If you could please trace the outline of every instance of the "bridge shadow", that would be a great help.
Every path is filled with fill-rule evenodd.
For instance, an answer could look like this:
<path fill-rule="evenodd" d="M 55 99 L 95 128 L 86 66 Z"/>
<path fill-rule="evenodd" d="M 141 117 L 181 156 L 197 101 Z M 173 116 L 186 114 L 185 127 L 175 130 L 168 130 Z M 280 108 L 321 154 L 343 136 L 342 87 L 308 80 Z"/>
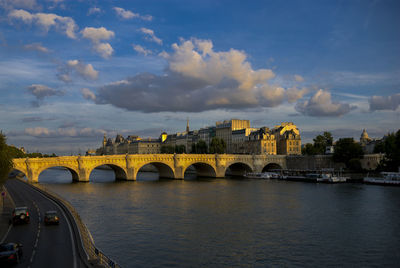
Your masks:
<path fill-rule="evenodd" d="M 76 177 L 78 176 L 75 171 L 73 171 L 67 168 L 59 166 L 55 166 L 57 167 L 51 167 L 44 170 L 40 173 L 38 180 L 39 183 L 50 184 L 63 184 L 72 183 L 74 180 L 74 176 Z"/>

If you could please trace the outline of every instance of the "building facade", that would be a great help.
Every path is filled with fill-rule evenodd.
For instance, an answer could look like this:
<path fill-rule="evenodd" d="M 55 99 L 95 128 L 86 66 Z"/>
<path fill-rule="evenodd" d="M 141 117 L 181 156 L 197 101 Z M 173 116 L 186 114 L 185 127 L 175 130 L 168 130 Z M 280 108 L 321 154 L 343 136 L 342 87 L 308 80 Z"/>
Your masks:
<path fill-rule="evenodd" d="M 173 148 L 184 147 L 184 152 L 188 153 L 192 153 L 192 145 L 196 144 L 201 140 L 209 146 L 213 138 L 217 137 L 224 140 L 227 146 L 226 153 L 233 154 L 240 154 L 297 155 L 301 154 L 301 139 L 299 129 L 291 122 L 284 122 L 270 130 L 268 127 L 256 128 L 251 128 L 249 120 L 232 119 L 219 122 L 216 122 L 216 127 L 207 127 L 192 131 L 189 128 L 189 122 L 187 122 L 186 131 L 173 134 L 162 133 L 158 139 L 143 139 L 138 136 L 129 136 L 125 138 L 118 134 L 114 140 L 105 136 L 104 135 L 102 147 L 96 150 L 96 155 L 127 154 L 156 154 L 161 153 L 163 145 Z"/>

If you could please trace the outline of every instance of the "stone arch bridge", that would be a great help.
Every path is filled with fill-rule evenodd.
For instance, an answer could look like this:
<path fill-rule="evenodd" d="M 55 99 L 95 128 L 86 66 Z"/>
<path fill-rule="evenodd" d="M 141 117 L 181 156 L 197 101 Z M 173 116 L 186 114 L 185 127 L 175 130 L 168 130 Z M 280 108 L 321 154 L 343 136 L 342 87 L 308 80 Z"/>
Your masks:
<path fill-rule="evenodd" d="M 121 180 L 135 180 L 140 169 L 147 164 L 151 164 L 156 167 L 159 173 L 160 177 L 178 179 L 184 179 L 185 172 L 191 165 L 196 169 L 197 175 L 211 177 L 224 177 L 229 169 L 230 175 L 242 175 L 246 172 L 261 172 L 267 169 L 287 168 L 285 155 L 241 155 L 219 154 L 135 154 L 131 155 L 115 155 L 93 156 L 67 156 L 44 158 L 22 158 L 13 160 L 14 168 L 24 173 L 30 182 L 38 182 L 39 176 L 42 171 L 52 167 L 63 167 L 67 169 L 71 172 L 73 181 L 88 182 L 92 170 L 99 166 L 106 165 L 114 170 L 116 179 Z"/>

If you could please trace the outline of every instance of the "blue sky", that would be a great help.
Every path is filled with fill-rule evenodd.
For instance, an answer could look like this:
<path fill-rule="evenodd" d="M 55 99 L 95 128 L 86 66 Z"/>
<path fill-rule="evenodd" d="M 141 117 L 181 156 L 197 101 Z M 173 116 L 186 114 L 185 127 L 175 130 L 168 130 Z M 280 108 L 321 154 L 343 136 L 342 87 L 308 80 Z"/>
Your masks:
<path fill-rule="evenodd" d="M 187 117 L 192 129 L 198 129 L 221 120 L 234 118 L 249 119 L 254 127 L 273 126 L 285 121 L 293 121 L 300 129 L 304 143 L 324 131 L 331 131 L 336 139 L 343 137 L 358 137 L 364 127 L 372 137 L 381 137 L 388 132 L 398 130 L 400 123 L 400 2 L 387 0 L 375 1 L 162 1 L 122 1 L 0 0 L 0 129 L 7 135 L 9 143 L 24 147 L 31 152 L 36 151 L 61 154 L 83 153 L 89 148 L 98 148 L 104 133 L 112 137 L 117 134 L 156 137 L 163 131 L 173 133 L 185 130 Z"/>

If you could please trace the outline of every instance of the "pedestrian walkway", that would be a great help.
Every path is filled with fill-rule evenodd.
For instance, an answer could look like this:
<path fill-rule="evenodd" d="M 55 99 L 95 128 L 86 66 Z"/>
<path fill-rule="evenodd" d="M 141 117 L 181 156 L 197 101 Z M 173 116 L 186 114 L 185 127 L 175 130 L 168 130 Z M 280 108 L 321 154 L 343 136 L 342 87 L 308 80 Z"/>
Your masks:
<path fill-rule="evenodd" d="M 4 187 L 1 187 L 0 206 L 0 242 L 2 242 L 6 235 L 8 231 L 10 223 L 9 221 L 11 216 L 12 211 L 15 206 L 13 201 L 9 194 Z"/>

